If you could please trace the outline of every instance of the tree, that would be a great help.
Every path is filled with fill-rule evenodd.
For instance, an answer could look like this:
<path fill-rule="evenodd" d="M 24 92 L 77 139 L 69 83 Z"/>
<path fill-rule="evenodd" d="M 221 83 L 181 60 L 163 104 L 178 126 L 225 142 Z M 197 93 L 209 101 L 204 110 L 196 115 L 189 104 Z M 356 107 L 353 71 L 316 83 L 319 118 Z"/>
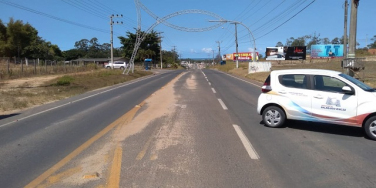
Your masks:
<path fill-rule="evenodd" d="M 24 49 L 30 45 L 36 39 L 38 35 L 38 31 L 29 24 L 28 23 L 24 24 L 21 20 L 16 20 L 15 22 L 13 18 L 10 18 L 10 19 L 6 27 L 5 26 L 1 20 L 0 27 L 0 36 L 1 40 L 0 45 L 0 52 L 1 52 L 0 56 L 15 57 L 15 56 L 24 57 Z"/>
<path fill-rule="evenodd" d="M 333 44 L 341 44 L 340 41 L 341 40 L 337 37 L 336 37 L 330 42 Z"/>
<path fill-rule="evenodd" d="M 89 40 L 87 39 L 81 39 L 80 41 L 76 41 L 74 47 L 81 52 L 81 53 L 86 55 L 88 53 L 89 49 Z"/>
<path fill-rule="evenodd" d="M 321 40 L 323 39 L 320 39 L 320 34 L 316 34 L 316 32 L 314 32 L 314 34 L 310 36 L 307 36 L 307 38 L 311 39 L 307 44 L 307 49 L 310 50 L 312 45 L 321 44 Z"/>
<path fill-rule="evenodd" d="M 137 61 L 143 61 L 143 58 L 147 57 L 151 58 L 155 60 L 159 60 L 160 48 L 159 43 L 159 39 L 158 35 L 155 31 L 151 31 L 151 32 L 146 34 L 145 40 L 140 44 L 136 58 Z M 136 34 L 136 33 L 127 32 L 125 37 L 121 36 L 117 38 L 119 38 L 122 45 L 123 55 L 123 56 L 127 58 L 131 58 L 136 40 L 137 35 Z M 143 31 L 137 31 L 136 29 L 136 32 L 140 32 L 142 36 L 146 33 Z"/>
<path fill-rule="evenodd" d="M 285 46 L 290 47 L 295 39 L 293 38 L 295 37 L 289 37 L 291 38 L 287 39 L 286 40 Z"/>
<path fill-rule="evenodd" d="M 372 41 L 374 42 L 370 44 L 366 47 L 373 49 L 376 49 L 376 35 L 374 35 L 372 39 L 371 37 L 371 41 Z"/>
<path fill-rule="evenodd" d="M 279 41 L 279 43 L 278 41 L 275 47 L 283 47 L 284 46 L 282 42 Z"/>
<path fill-rule="evenodd" d="M 331 44 L 331 40 L 330 42 L 329 38 L 323 38 L 322 41 L 323 44 Z"/>
<path fill-rule="evenodd" d="M 293 40 L 291 44 L 291 46 L 305 46 L 306 40 L 306 38 L 304 37 L 298 37 L 298 38 Z"/>
<path fill-rule="evenodd" d="M 174 51 L 167 51 L 163 50 L 162 53 L 163 58 L 163 62 L 165 62 L 167 64 L 172 64 L 176 62 L 177 62 L 178 58 L 179 60 L 179 55 Z"/>
<path fill-rule="evenodd" d="M 63 57 L 64 57 L 66 61 L 68 61 L 72 60 L 77 59 L 84 56 L 85 55 L 81 53 L 83 52 L 77 49 L 69 49 L 71 50 L 67 50 L 63 52 Z"/>
<path fill-rule="evenodd" d="M 7 41 L 7 28 L 3 23 L 1 19 L 0 20 L 0 54 L 4 54 L 3 55 L 5 54 L 5 49 Z"/>

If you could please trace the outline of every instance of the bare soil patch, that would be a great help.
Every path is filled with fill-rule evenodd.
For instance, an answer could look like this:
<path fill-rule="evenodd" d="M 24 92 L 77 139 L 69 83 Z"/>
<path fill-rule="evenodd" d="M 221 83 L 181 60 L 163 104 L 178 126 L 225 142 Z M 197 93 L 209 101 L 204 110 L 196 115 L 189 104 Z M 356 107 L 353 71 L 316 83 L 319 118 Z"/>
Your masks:
<path fill-rule="evenodd" d="M 125 82 L 144 76 L 152 74 L 152 72 L 136 71 L 132 74 L 128 75 L 123 75 L 121 70 L 102 70 L 91 70 L 91 71 L 60 75 L 52 75 L 4 80 L 0 81 L 0 114 L 10 114 L 31 107 L 48 103 L 66 98 L 92 90 Z"/>

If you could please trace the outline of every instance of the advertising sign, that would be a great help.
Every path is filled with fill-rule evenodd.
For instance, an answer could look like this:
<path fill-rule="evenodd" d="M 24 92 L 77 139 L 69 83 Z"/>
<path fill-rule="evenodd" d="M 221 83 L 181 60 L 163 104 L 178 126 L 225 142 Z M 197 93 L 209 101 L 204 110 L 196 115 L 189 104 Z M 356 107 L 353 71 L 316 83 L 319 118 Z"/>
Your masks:
<path fill-rule="evenodd" d="M 240 52 L 239 54 L 238 52 L 238 56 L 236 53 L 233 53 L 233 60 L 236 61 L 236 57 L 238 57 L 238 61 L 248 61 L 253 60 L 252 55 L 253 52 Z M 258 60 L 258 55 L 259 55 L 257 51 L 256 53 L 256 60 Z"/>
<path fill-rule="evenodd" d="M 266 50 L 266 54 L 265 52 L 266 58 L 266 60 L 285 60 L 284 49 L 284 47 L 267 47 Z"/>
<path fill-rule="evenodd" d="M 343 45 L 339 44 L 328 44 L 324 45 L 312 45 L 311 48 L 311 58 L 315 59 L 316 58 L 334 58 L 343 57 L 343 52 L 344 50 Z"/>
<path fill-rule="evenodd" d="M 270 71 L 272 66 L 271 62 L 249 62 L 248 74 L 259 72 L 268 72 Z"/>
<path fill-rule="evenodd" d="M 233 54 L 226 54 L 225 60 L 233 60 L 234 59 Z"/>
<path fill-rule="evenodd" d="M 288 60 L 305 60 L 306 58 L 306 46 L 297 46 L 293 47 L 288 47 L 286 52 L 285 59 Z"/>

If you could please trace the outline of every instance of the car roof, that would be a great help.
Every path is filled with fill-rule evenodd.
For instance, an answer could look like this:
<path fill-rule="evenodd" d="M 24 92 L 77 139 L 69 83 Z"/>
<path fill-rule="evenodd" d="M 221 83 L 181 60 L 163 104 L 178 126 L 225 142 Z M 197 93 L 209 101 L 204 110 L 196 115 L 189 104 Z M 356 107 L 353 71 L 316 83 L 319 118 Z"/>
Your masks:
<path fill-rule="evenodd" d="M 340 72 L 331 70 L 319 69 L 286 69 L 284 70 L 276 70 L 272 71 L 272 73 L 277 74 L 291 74 L 289 73 L 296 74 L 311 74 L 328 75 L 337 75 L 342 73 Z"/>

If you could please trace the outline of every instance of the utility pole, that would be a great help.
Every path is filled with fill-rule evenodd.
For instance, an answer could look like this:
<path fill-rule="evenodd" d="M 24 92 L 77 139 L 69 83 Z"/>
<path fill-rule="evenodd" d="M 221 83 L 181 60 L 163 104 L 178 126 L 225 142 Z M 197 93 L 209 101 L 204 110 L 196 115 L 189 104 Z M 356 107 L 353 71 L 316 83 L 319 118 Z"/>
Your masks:
<path fill-rule="evenodd" d="M 212 57 L 213 55 L 212 60 L 213 58 L 212 63 L 214 66 L 214 52 L 216 51 L 212 50 Z"/>
<path fill-rule="evenodd" d="M 239 23 L 235 22 L 232 24 L 235 24 L 235 36 L 236 50 L 236 57 L 235 55 L 236 61 L 236 68 L 238 68 L 238 55 L 239 57 L 238 50 L 238 46 L 237 31 L 237 24 Z"/>
<path fill-rule="evenodd" d="M 173 60 L 175 64 L 175 59 L 176 59 L 175 55 L 176 51 L 176 46 L 172 46 L 173 48 L 173 55 L 174 59 Z"/>
<path fill-rule="evenodd" d="M 348 14 L 348 0 L 345 0 L 344 11 L 345 12 L 344 15 L 344 39 L 343 43 L 344 49 L 344 57 L 346 60 L 347 56 L 347 30 L 348 22 L 347 24 Z"/>
<path fill-rule="evenodd" d="M 352 69 L 355 66 L 356 62 L 356 53 L 355 55 L 356 49 L 356 44 L 357 26 L 357 13 L 359 4 L 359 0 L 351 0 L 350 26 L 349 43 L 349 47 L 348 58 L 351 58 L 351 62 L 350 65 Z M 354 76 L 354 72 L 347 69 L 347 74 L 351 76 Z"/>
<path fill-rule="evenodd" d="M 221 48 L 220 50 L 220 45 L 221 41 L 216 41 L 217 44 L 218 42 L 218 53 L 219 57 L 222 57 L 220 52 Z M 220 60 L 222 60 L 221 58 Z"/>
<path fill-rule="evenodd" d="M 123 16 L 121 13 L 120 15 L 116 14 L 117 15 L 112 14 L 110 17 L 110 21 L 111 33 L 111 42 L 110 40 L 111 46 L 111 60 L 112 66 L 111 66 L 113 70 L 113 65 L 114 67 L 113 62 L 114 62 L 113 57 L 113 25 L 116 24 L 123 24 L 122 20 L 121 22 L 116 21 L 118 22 L 114 22 L 113 19 L 114 18 L 124 17 Z"/>
<path fill-rule="evenodd" d="M 356 43 L 357 27 L 357 15 L 359 3 L 359 0 L 351 0 L 351 8 L 350 23 L 350 27 L 349 44 L 349 50 L 348 57 L 353 58 L 355 58 Z"/>
<path fill-rule="evenodd" d="M 160 55 L 161 69 L 163 69 L 162 58 L 162 38 L 163 38 L 161 34 L 164 32 L 160 32 L 158 33 L 159 35 L 160 49 Z"/>

